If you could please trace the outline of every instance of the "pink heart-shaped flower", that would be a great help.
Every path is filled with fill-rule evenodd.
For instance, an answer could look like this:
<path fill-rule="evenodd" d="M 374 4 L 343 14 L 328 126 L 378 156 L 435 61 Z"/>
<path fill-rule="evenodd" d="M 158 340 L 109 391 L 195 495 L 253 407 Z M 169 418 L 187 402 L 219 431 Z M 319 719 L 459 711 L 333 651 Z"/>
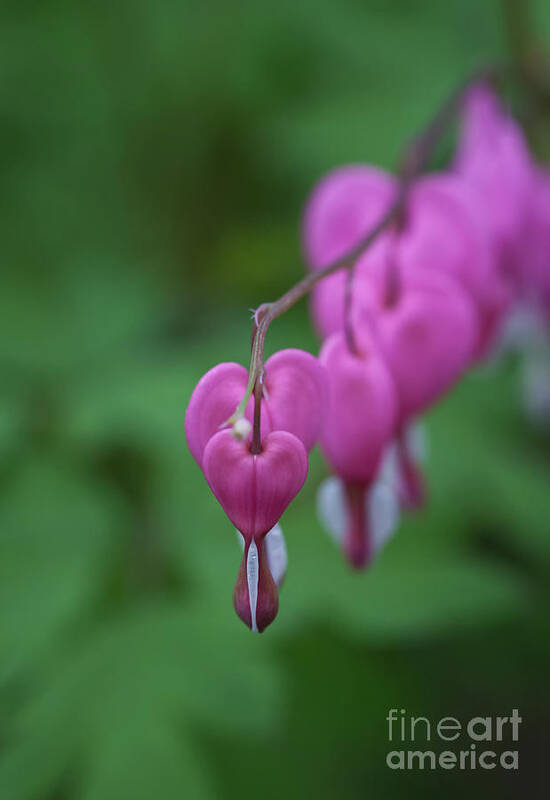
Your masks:
<path fill-rule="evenodd" d="M 357 165 L 346 166 L 333 170 L 319 182 L 312 192 L 305 210 L 303 226 L 303 243 L 306 260 L 313 269 L 321 268 L 338 258 L 354 246 L 385 213 L 395 198 L 397 183 L 394 177 L 380 169 L 369 165 Z"/>
<path fill-rule="evenodd" d="M 298 349 L 286 349 L 276 353 L 267 360 L 264 369 L 264 399 L 262 403 L 270 420 L 272 430 L 283 430 L 293 434 L 301 440 L 307 451 L 311 449 L 318 438 L 326 410 L 327 398 L 327 380 L 326 371 L 317 358 L 306 352 Z"/>
<path fill-rule="evenodd" d="M 446 276 L 430 271 L 418 271 L 402 275 L 398 296 L 388 303 L 384 276 L 371 274 L 369 281 L 364 281 L 355 307 L 354 320 L 357 338 L 361 339 L 361 331 L 374 329 L 395 383 L 400 409 L 400 426 L 435 402 L 461 375 L 471 361 L 479 337 L 479 323 L 473 304 L 456 282 Z"/>
<path fill-rule="evenodd" d="M 398 239 L 398 256 L 400 269 L 428 269 L 447 274 L 458 281 L 482 313 L 496 270 L 487 229 L 479 220 L 483 213 L 478 195 L 466 181 L 452 173 L 440 173 L 421 178 L 411 189 L 407 204 L 406 225 Z"/>
<path fill-rule="evenodd" d="M 495 93 L 483 82 L 470 89 L 465 99 L 462 129 L 455 160 L 455 169 L 479 193 L 483 203 L 483 213 L 481 218 L 493 238 L 500 267 L 508 273 L 516 273 L 520 265 L 520 250 L 525 234 L 534 175 L 533 166 L 525 136 L 516 121 L 503 110 Z"/>
<path fill-rule="evenodd" d="M 384 447 L 393 435 L 396 423 L 397 401 L 394 384 L 389 370 L 374 339 L 363 332 L 360 353 L 354 354 L 349 351 L 343 334 L 336 333 L 326 341 L 321 350 L 320 359 L 327 369 L 329 386 L 329 404 L 326 422 L 323 427 L 320 441 L 322 450 L 335 472 L 345 480 L 357 483 L 367 484 L 373 479 L 378 469 Z"/>
<path fill-rule="evenodd" d="M 261 432 L 262 438 L 274 430 L 285 430 L 297 436 L 309 451 L 318 437 L 324 414 L 326 402 L 326 378 L 324 369 L 316 358 L 307 352 L 296 349 L 288 349 L 275 353 L 264 365 L 264 394 L 261 406 Z M 247 370 L 237 363 L 221 363 L 202 376 L 192 395 L 186 413 L 185 427 L 188 446 L 197 463 L 202 466 L 204 450 L 209 440 L 215 435 L 234 412 L 245 392 L 248 380 Z M 251 397 L 244 415 L 251 423 L 253 419 L 254 401 Z"/>
<path fill-rule="evenodd" d="M 185 429 L 188 446 L 198 465 L 202 466 L 204 449 L 211 438 L 229 418 L 233 414 L 245 392 L 248 379 L 247 370 L 241 365 L 229 362 L 219 364 L 207 372 L 200 380 L 192 394 L 186 413 Z M 266 434 L 271 431 L 271 425 L 266 412 L 262 408 L 262 431 Z M 251 423 L 253 419 L 254 400 L 251 398 L 247 406 L 245 416 Z"/>
<path fill-rule="evenodd" d="M 242 534 L 246 541 L 260 539 L 276 524 L 288 505 L 304 484 L 308 469 L 308 462 L 306 450 L 298 438 L 285 431 L 274 431 L 262 439 L 262 452 L 256 455 L 251 454 L 246 443 L 237 440 L 228 429 L 215 434 L 207 444 L 203 457 L 203 470 L 210 487 L 232 523 Z"/>

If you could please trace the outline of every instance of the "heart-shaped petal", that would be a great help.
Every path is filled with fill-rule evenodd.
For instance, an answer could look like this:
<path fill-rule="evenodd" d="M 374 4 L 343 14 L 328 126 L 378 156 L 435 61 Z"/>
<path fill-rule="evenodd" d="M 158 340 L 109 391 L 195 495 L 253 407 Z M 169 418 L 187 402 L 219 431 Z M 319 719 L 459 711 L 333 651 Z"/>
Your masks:
<path fill-rule="evenodd" d="M 346 481 L 368 484 L 376 475 L 384 448 L 393 434 L 396 420 L 396 395 L 392 378 L 375 342 L 363 332 L 361 353 L 353 354 L 349 351 L 344 336 L 339 333 L 332 336 L 324 343 L 319 359 L 327 368 L 329 388 L 329 404 L 326 422 L 322 430 L 320 442 L 323 451 L 335 472 Z"/>
<path fill-rule="evenodd" d="M 302 487 L 307 475 L 308 466 L 305 448 L 299 439 L 286 431 L 275 431 L 262 439 L 262 452 L 257 455 L 251 454 L 246 444 L 235 439 L 229 430 L 224 430 L 214 435 L 206 446 L 203 457 L 203 470 L 208 483 L 230 520 L 249 542 L 252 538 L 260 539 L 276 524 L 286 508 Z"/>
<path fill-rule="evenodd" d="M 198 465 L 202 466 L 204 449 L 211 438 L 231 416 L 244 395 L 248 379 L 248 372 L 243 366 L 236 363 L 226 362 L 218 365 L 207 372 L 200 380 L 193 392 L 186 412 L 185 427 L 187 442 L 190 450 Z M 270 432 L 271 428 L 267 414 L 262 410 L 262 432 L 266 434 Z M 254 402 L 252 397 L 246 408 L 246 417 L 252 422 Z"/>
<path fill-rule="evenodd" d="M 309 451 L 318 438 L 326 410 L 327 396 L 327 380 L 326 371 L 317 358 L 302 350 L 296 349 L 286 349 L 276 353 L 268 359 L 265 365 L 265 393 L 264 402 L 271 421 L 272 429 L 288 431 L 301 440 L 305 448 Z"/>
<path fill-rule="evenodd" d="M 317 332 L 321 339 L 327 338 L 331 335 L 344 329 L 345 307 L 345 299 L 347 276 L 347 270 L 340 270 L 326 278 L 316 285 L 312 291 L 310 301 L 310 311 Z"/>
<path fill-rule="evenodd" d="M 407 225 L 399 237 L 398 252 L 400 269 L 433 269 L 451 276 L 460 283 L 482 313 L 496 275 L 496 268 L 487 229 L 480 221 L 483 212 L 478 193 L 463 179 L 453 173 L 443 173 L 423 178 L 416 183 L 410 194 L 407 206 Z"/>
<path fill-rule="evenodd" d="M 478 340 L 479 330 L 477 314 L 473 305 L 460 286 L 449 277 L 425 270 L 402 275 L 399 295 L 395 303 L 386 303 L 384 279 L 374 273 L 364 287 L 354 310 L 354 319 L 359 338 L 363 329 L 371 328 L 374 318 L 379 343 L 395 382 L 400 408 L 400 424 L 404 423 L 430 406 L 457 381 L 471 361 Z"/>
<path fill-rule="evenodd" d="M 524 236 L 529 210 L 529 199 L 533 190 L 534 171 L 526 139 L 518 124 L 501 107 L 496 95 L 487 84 L 481 83 L 470 89 L 465 99 L 462 129 L 457 148 L 455 168 L 479 193 L 483 200 L 484 211 L 482 218 L 495 242 L 498 261 L 502 268 L 513 273 L 520 267 L 518 250 Z"/>
<path fill-rule="evenodd" d="M 335 170 L 322 179 L 314 189 L 306 207 L 303 228 L 304 249 L 308 263 L 315 269 L 322 268 L 352 248 L 380 219 L 390 206 L 395 196 L 397 184 L 394 177 L 375 167 L 368 165 L 349 165 Z"/>

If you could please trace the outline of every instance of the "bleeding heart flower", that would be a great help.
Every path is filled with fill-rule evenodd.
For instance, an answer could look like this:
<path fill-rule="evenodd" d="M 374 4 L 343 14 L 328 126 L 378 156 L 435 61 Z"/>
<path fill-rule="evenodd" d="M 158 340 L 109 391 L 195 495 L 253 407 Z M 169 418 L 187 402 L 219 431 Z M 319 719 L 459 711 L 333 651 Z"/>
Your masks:
<path fill-rule="evenodd" d="M 334 170 L 324 177 L 313 190 L 307 203 L 303 223 L 303 245 L 306 260 L 313 269 L 320 269 L 335 260 L 356 244 L 379 220 L 390 207 L 396 196 L 397 182 L 394 177 L 380 169 L 369 165 L 349 165 Z"/>
<path fill-rule="evenodd" d="M 457 281 L 472 300 L 481 316 L 486 309 L 497 273 L 490 240 L 486 228 L 479 219 L 482 214 L 478 193 L 461 177 L 452 173 L 438 173 L 418 180 L 410 190 L 407 204 L 405 224 L 399 233 L 396 245 L 396 257 L 400 271 L 426 269 L 444 273 Z"/>
<path fill-rule="evenodd" d="M 353 314 L 355 330 L 375 330 L 378 342 L 394 379 L 399 405 L 399 428 L 428 408 L 456 382 L 470 362 L 477 343 L 478 329 L 477 315 L 471 302 L 457 283 L 448 277 L 434 271 L 405 271 L 401 278 L 398 292 L 391 297 L 387 296 L 387 282 L 384 275 L 371 273 L 358 292 Z"/>
<path fill-rule="evenodd" d="M 353 290 L 354 297 L 362 290 L 360 277 L 387 267 L 390 260 L 397 277 L 405 271 L 430 270 L 449 275 L 456 280 L 470 297 L 481 317 L 493 315 L 496 266 L 486 226 L 477 218 L 481 215 L 479 195 L 458 174 L 442 173 L 419 179 L 409 191 L 404 220 L 398 231 L 387 229 L 357 262 Z M 378 222 L 395 198 L 396 181 L 392 176 L 369 166 L 355 166 L 336 170 L 324 179 L 314 191 L 306 209 L 304 223 L 304 244 L 307 258 L 312 269 L 323 266 L 350 249 Z M 346 271 L 339 271 L 322 281 L 313 291 L 311 305 L 315 324 L 323 338 L 343 328 L 345 291 L 347 276 Z"/>
<path fill-rule="evenodd" d="M 303 227 L 303 244 L 306 260 L 312 269 L 322 268 L 352 248 L 376 224 L 391 205 L 395 198 L 397 183 L 394 177 L 380 169 L 367 165 L 350 165 L 335 170 L 322 179 L 314 189 L 306 206 Z M 311 296 L 311 308 L 314 321 L 321 338 L 325 338 L 343 328 L 345 286 L 348 272 L 341 270 L 326 278 L 313 289 Z M 380 257 L 379 250 L 384 247 L 382 235 L 363 256 L 366 262 L 376 262 Z"/>
<path fill-rule="evenodd" d="M 315 357 L 308 353 L 297 349 L 287 349 L 274 354 L 266 363 L 264 369 L 264 396 L 261 407 L 261 428 L 263 436 L 274 430 L 285 430 L 297 436 L 309 451 L 318 437 L 326 404 L 326 381 L 323 368 Z M 185 424 L 187 440 L 191 453 L 201 467 L 205 447 L 212 436 L 216 434 L 233 413 L 245 392 L 248 380 L 248 372 L 243 366 L 233 363 L 223 363 L 214 367 L 201 378 L 192 395 L 187 410 Z M 252 398 L 247 405 L 245 416 L 252 423 L 254 403 Z"/>
<path fill-rule="evenodd" d="M 455 168 L 479 193 L 484 205 L 481 220 L 485 222 L 494 242 L 498 263 L 504 277 L 516 285 L 521 261 L 521 249 L 524 238 L 533 180 L 533 166 L 524 134 L 513 118 L 502 109 L 495 93 L 485 83 L 479 83 L 468 92 L 464 104 L 462 127 L 455 160 Z"/>
<path fill-rule="evenodd" d="M 266 550 L 265 537 L 273 529 L 288 504 L 301 488 L 307 474 L 307 453 L 319 435 L 327 399 L 326 377 L 324 368 L 317 359 L 304 351 L 289 349 L 277 353 L 266 362 L 262 378 L 261 421 L 261 453 L 250 453 L 254 400 L 249 400 L 244 417 L 231 429 L 220 430 L 234 412 L 246 390 L 248 374 L 244 367 L 233 363 L 220 364 L 203 376 L 193 393 L 187 410 L 185 425 L 189 447 L 214 493 L 230 519 L 245 538 L 245 551 L 234 594 L 234 602 L 238 615 L 254 630 L 262 630 L 274 619 L 278 606 L 277 585 L 282 576 L 273 580 L 270 568 L 285 572 L 280 559 L 285 542 L 273 532 Z"/>
<path fill-rule="evenodd" d="M 209 370 L 200 380 L 193 392 L 186 412 L 185 425 L 186 437 L 189 448 L 196 462 L 201 468 L 204 450 L 210 439 L 215 435 L 234 412 L 245 393 L 248 380 L 248 372 L 242 365 L 235 363 L 221 363 Z M 271 422 L 262 403 L 261 428 L 265 435 L 271 431 Z M 245 416 L 251 424 L 253 419 L 254 401 L 251 397 L 246 409 Z"/>
<path fill-rule="evenodd" d="M 204 474 L 213 492 L 231 521 L 244 537 L 245 551 L 234 594 L 236 612 L 251 629 L 261 631 L 275 618 L 278 607 L 277 590 L 266 560 L 263 539 L 279 520 L 285 509 L 301 488 L 306 478 L 308 467 L 306 450 L 298 438 L 286 431 L 274 431 L 262 439 L 262 452 L 256 455 L 250 452 L 246 443 L 236 439 L 228 429 L 213 435 L 205 449 L 203 459 Z"/>
<path fill-rule="evenodd" d="M 319 359 L 327 368 L 329 391 L 329 403 L 327 419 L 321 434 L 320 445 L 331 466 L 343 482 L 347 499 L 349 525 L 343 540 L 343 547 L 350 562 L 357 567 L 365 565 L 372 556 L 372 534 L 369 528 L 370 521 L 365 511 L 366 497 L 378 470 L 384 449 L 394 432 L 397 408 L 395 390 L 391 376 L 374 340 L 363 332 L 357 353 L 350 353 L 343 334 L 334 334 L 324 343 Z"/>
<path fill-rule="evenodd" d="M 297 349 L 285 349 L 276 353 L 267 360 L 264 369 L 264 396 L 262 407 L 270 421 L 272 430 L 283 430 L 293 434 L 301 440 L 308 452 L 318 439 L 327 404 L 327 380 L 325 371 L 319 360 L 307 352 Z"/>

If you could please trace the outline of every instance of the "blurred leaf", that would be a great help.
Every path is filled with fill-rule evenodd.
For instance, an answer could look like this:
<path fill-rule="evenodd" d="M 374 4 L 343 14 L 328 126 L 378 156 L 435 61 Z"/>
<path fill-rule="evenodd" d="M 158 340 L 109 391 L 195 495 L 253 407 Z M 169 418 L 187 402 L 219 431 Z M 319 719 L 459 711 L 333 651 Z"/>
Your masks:
<path fill-rule="evenodd" d="M 72 470 L 50 459 L 37 457 L 22 466 L 12 475 L 0 501 L 0 603 L 2 610 L 0 617 L 0 678 L 34 667 L 68 627 L 84 617 L 95 596 L 100 578 L 104 573 L 112 539 L 123 518 L 114 498 L 107 493 L 95 490 Z"/>
<path fill-rule="evenodd" d="M 181 792 L 198 797 L 216 796 L 208 790 L 208 762 L 204 754 L 197 754 L 189 738 L 194 730 L 225 730 L 242 738 L 272 728 L 276 722 L 279 687 L 276 671 L 263 661 L 250 637 L 235 637 L 227 628 L 216 625 L 216 616 L 209 620 L 176 604 L 151 605 L 99 624 L 80 642 L 77 637 L 50 659 L 31 695 L 21 707 L 11 734 L 11 743 L 0 762 L 0 785 L 8 787 L 10 800 L 40 797 L 45 790 L 54 790 L 70 767 L 85 797 L 102 798 L 150 797 L 147 791 L 155 785 L 166 799 L 181 797 Z M 37 753 L 41 754 L 30 775 L 21 781 L 16 767 Z M 85 753 L 84 770 L 77 769 Z"/>
<path fill-rule="evenodd" d="M 128 348 L 129 344 L 135 343 L 156 317 L 159 305 L 159 294 L 136 264 L 123 269 L 119 264 L 109 264 L 109 257 L 97 257 L 89 263 L 72 263 L 65 270 L 39 276 L 16 273 L 5 275 L 0 283 L 0 304 L 2 323 L 2 336 L 0 342 L 0 357 L 9 367 L 32 368 L 39 374 L 53 369 L 62 370 L 82 366 L 99 357 L 110 361 L 119 348 Z"/>

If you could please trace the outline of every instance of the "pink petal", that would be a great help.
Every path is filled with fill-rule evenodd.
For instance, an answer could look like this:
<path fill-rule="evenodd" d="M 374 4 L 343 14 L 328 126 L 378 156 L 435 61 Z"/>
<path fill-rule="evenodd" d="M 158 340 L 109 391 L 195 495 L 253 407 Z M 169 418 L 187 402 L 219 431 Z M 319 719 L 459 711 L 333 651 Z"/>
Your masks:
<path fill-rule="evenodd" d="M 321 339 L 327 338 L 332 334 L 342 330 L 344 326 L 345 291 L 347 276 L 347 270 L 340 270 L 317 284 L 312 291 L 310 301 L 311 313 L 315 327 Z"/>
<path fill-rule="evenodd" d="M 266 407 L 271 420 L 272 429 L 288 431 L 301 440 L 305 448 L 309 451 L 318 438 L 326 409 L 327 397 L 327 378 L 325 369 L 315 357 L 304 351 L 296 349 L 288 349 L 277 352 L 269 358 L 265 365 L 265 395 L 263 403 Z"/>
<path fill-rule="evenodd" d="M 245 392 L 248 380 L 248 372 L 244 367 L 236 363 L 227 362 L 219 364 L 207 372 L 200 380 L 193 392 L 186 412 L 185 427 L 187 442 L 190 450 L 197 463 L 201 466 L 205 447 L 212 436 L 218 432 L 220 428 L 234 412 Z M 272 429 L 267 416 L 262 409 L 262 432 L 267 433 Z M 252 397 L 246 408 L 246 417 L 252 422 L 254 403 Z"/>
<path fill-rule="evenodd" d="M 402 275 L 400 295 L 395 303 L 386 305 L 384 282 L 374 275 L 369 284 L 369 292 L 363 292 L 354 317 L 358 331 L 376 321 L 377 336 L 383 353 L 395 382 L 400 408 L 400 423 L 402 424 L 431 405 L 456 382 L 472 359 L 479 335 L 477 315 L 472 303 L 457 283 L 446 276 L 427 270 Z"/>
<path fill-rule="evenodd" d="M 484 206 L 483 218 L 495 242 L 499 264 L 507 271 L 516 272 L 518 268 L 519 247 L 525 232 L 530 194 L 532 190 L 533 168 L 525 136 L 513 118 L 502 110 L 497 97 L 487 85 L 480 84 L 469 92 L 464 105 L 463 124 L 455 161 L 455 169 L 480 193 Z"/>
<path fill-rule="evenodd" d="M 407 225 L 399 240 L 399 262 L 402 269 L 431 269 L 448 274 L 459 282 L 481 311 L 485 304 L 485 299 L 496 276 L 496 270 L 486 226 L 482 225 L 479 219 L 483 213 L 478 194 L 461 178 L 451 173 L 435 174 L 418 181 L 411 192 L 407 209 Z"/>
<path fill-rule="evenodd" d="M 378 221 L 390 205 L 395 195 L 396 183 L 393 177 L 379 169 L 368 165 L 351 165 L 334 170 L 322 179 L 313 191 L 305 211 L 303 230 L 304 250 L 308 261 L 312 268 L 321 268 L 342 255 L 359 241 Z"/>
<path fill-rule="evenodd" d="M 286 431 L 275 431 L 262 439 L 262 453 L 252 456 L 246 444 L 235 439 L 229 430 L 224 430 L 214 435 L 207 444 L 203 457 L 203 470 L 208 483 L 230 520 L 248 541 L 252 538 L 261 538 L 276 524 L 288 505 L 300 490 L 306 478 L 308 468 L 306 451 L 300 440 Z"/>
<path fill-rule="evenodd" d="M 394 385 L 388 369 L 374 341 L 364 338 L 362 344 L 363 349 L 360 356 L 351 354 L 342 334 L 335 334 L 326 341 L 320 353 L 320 360 L 327 367 L 329 386 L 329 408 L 321 436 L 321 447 L 332 467 L 343 479 L 353 482 L 369 483 L 376 474 L 384 447 L 393 435 L 396 418 L 396 398 Z"/>

